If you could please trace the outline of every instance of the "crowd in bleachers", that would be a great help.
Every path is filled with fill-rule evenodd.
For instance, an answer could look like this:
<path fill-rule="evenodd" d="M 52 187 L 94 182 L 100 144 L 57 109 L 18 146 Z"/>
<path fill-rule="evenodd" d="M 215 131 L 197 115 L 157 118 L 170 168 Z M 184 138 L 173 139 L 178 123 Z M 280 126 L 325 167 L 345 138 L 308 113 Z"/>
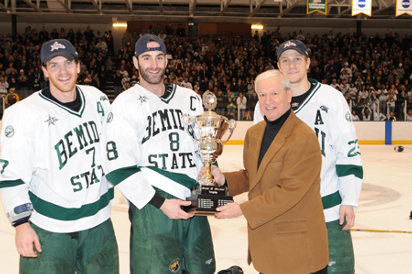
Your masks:
<path fill-rule="evenodd" d="M 412 120 L 412 36 L 401 36 L 393 33 L 370 35 L 344 34 L 331 32 L 321 35 L 304 34 L 300 32 L 283 35 L 278 31 L 268 34 L 249 36 L 207 36 L 190 40 L 182 29 L 174 31 L 173 29 L 157 30 L 150 28 L 147 32 L 153 32 L 165 40 L 170 56 L 165 82 L 173 83 L 190 88 L 201 94 L 207 90 L 214 92 L 218 99 L 217 113 L 243 120 L 252 120 L 254 106 L 257 102 L 253 79 L 261 72 L 276 65 L 275 53 L 278 46 L 284 41 L 290 39 L 303 40 L 310 50 L 311 62 L 310 77 L 331 85 L 342 92 L 352 109 L 354 120 Z M 0 94 L 5 95 L 15 90 L 17 97 L 24 98 L 47 84 L 40 70 L 39 52 L 42 42 L 54 38 L 64 38 L 70 40 L 78 50 L 81 63 L 80 84 L 93 85 L 114 96 L 138 82 L 138 74 L 132 63 L 135 42 L 139 34 L 126 32 L 122 40 L 122 47 L 115 53 L 112 33 L 108 31 L 104 33 L 96 32 L 88 27 L 84 31 L 71 29 L 67 31 L 63 28 L 49 31 L 44 27 L 39 31 L 28 26 L 24 33 L 17 35 L 15 39 L 0 34 Z"/>

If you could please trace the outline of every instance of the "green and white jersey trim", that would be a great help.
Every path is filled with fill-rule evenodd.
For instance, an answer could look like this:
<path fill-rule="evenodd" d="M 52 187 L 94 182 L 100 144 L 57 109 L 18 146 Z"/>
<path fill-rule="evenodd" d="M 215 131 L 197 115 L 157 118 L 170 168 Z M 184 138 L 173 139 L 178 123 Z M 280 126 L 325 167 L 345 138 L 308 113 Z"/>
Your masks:
<path fill-rule="evenodd" d="M 190 177 L 185 174 L 171 172 L 154 167 L 138 167 L 134 166 L 132 167 L 128 167 L 112 171 L 107 176 L 108 179 L 112 184 L 117 185 L 127 178 L 135 174 L 139 176 L 140 180 L 149 181 L 152 186 L 160 189 L 180 199 L 185 199 L 191 195 L 191 191 L 198 183 L 194 179 Z"/>
<path fill-rule="evenodd" d="M 81 117 L 86 106 L 86 103 L 84 95 L 81 89 L 77 86 L 76 89 L 77 87 L 78 94 L 80 94 L 81 106 L 79 110 L 80 111 L 74 111 L 54 101 L 47 97 L 42 94 L 42 91 L 39 92 L 39 96 L 44 99 L 57 106 L 65 110 L 71 114 Z"/>
<path fill-rule="evenodd" d="M 1 199 L 7 213 L 22 204 L 32 203 L 33 211 L 30 221 L 45 230 L 57 232 L 73 232 L 91 228 L 110 218 L 111 201 L 113 197 L 113 187 L 107 183 L 102 163 L 105 152 L 101 143 L 105 124 L 110 112 L 110 105 L 107 96 L 94 87 L 77 85 L 77 89 L 82 104 L 79 111 L 73 111 L 51 100 L 38 91 L 7 109 L 3 117 L 1 134 L 0 171 L 0 187 Z"/>
<path fill-rule="evenodd" d="M 150 201 L 155 192 L 155 187 L 183 200 L 190 195 L 190 191 L 196 183 L 194 178 L 196 178 L 201 166 L 201 160 L 196 146 L 192 137 L 185 128 L 182 117 L 186 114 L 193 117 L 203 113 L 201 97 L 192 90 L 173 85 L 166 86 L 168 96 L 164 98 L 159 96 L 137 84 L 131 88 L 120 94 L 112 104 L 113 118 L 107 125 L 106 147 L 107 151 L 105 166 L 108 180 L 117 187 L 128 200 L 140 209 Z"/>

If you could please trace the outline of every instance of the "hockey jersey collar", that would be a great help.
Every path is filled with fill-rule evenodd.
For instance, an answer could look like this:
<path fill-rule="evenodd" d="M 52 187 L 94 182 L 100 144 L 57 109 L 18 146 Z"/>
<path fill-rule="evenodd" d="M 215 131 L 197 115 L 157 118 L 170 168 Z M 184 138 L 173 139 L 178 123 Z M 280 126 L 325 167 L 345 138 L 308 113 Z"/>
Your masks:
<path fill-rule="evenodd" d="M 43 89 L 39 92 L 39 96 L 45 100 L 50 102 L 59 107 L 65 110 L 71 114 L 81 117 L 84 111 L 86 102 L 85 99 L 84 95 L 82 91 L 79 86 L 76 85 L 76 91 L 79 97 L 80 97 L 81 105 L 78 111 L 75 111 L 63 105 L 57 101 L 50 98 L 44 95 L 43 93 L 47 88 L 47 87 Z"/>
<path fill-rule="evenodd" d="M 310 100 L 315 94 L 319 89 L 321 85 L 317 80 L 313 79 L 308 79 L 311 85 L 311 86 L 309 90 L 309 94 L 306 98 L 298 107 L 299 108 L 293 109 L 294 113 L 298 113 Z"/>

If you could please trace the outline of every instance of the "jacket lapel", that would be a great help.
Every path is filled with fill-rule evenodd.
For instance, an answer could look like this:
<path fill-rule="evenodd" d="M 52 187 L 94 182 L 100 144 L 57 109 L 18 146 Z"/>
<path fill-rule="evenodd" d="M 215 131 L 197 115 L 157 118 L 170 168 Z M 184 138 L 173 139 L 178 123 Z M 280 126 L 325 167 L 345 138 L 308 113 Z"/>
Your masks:
<path fill-rule="evenodd" d="M 248 161 L 250 161 L 250 167 L 251 167 L 248 171 L 249 175 L 249 179 L 257 178 L 256 177 L 256 175 L 258 171 L 257 167 L 262 139 L 266 126 L 266 121 L 265 123 L 264 121 L 259 123 L 254 126 L 255 130 L 254 129 L 253 134 L 250 135 L 250 139 L 248 141 L 248 151 L 247 158 L 248 156 Z M 249 182 L 252 183 L 252 181 Z"/>

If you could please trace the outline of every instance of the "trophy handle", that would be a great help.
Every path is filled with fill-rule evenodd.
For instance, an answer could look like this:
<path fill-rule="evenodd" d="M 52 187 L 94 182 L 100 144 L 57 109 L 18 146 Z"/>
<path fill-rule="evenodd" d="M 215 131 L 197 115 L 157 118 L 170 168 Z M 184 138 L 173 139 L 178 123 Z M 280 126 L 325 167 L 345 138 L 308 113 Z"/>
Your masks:
<path fill-rule="evenodd" d="M 236 121 L 233 119 L 229 119 L 231 120 L 225 120 L 225 124 L 226 122 L 228 125 L 229 134 L 226 140 L 221 142 L 224 144 L 226 144 L 230 139 L 233 133 L 236 126 Z"/>

